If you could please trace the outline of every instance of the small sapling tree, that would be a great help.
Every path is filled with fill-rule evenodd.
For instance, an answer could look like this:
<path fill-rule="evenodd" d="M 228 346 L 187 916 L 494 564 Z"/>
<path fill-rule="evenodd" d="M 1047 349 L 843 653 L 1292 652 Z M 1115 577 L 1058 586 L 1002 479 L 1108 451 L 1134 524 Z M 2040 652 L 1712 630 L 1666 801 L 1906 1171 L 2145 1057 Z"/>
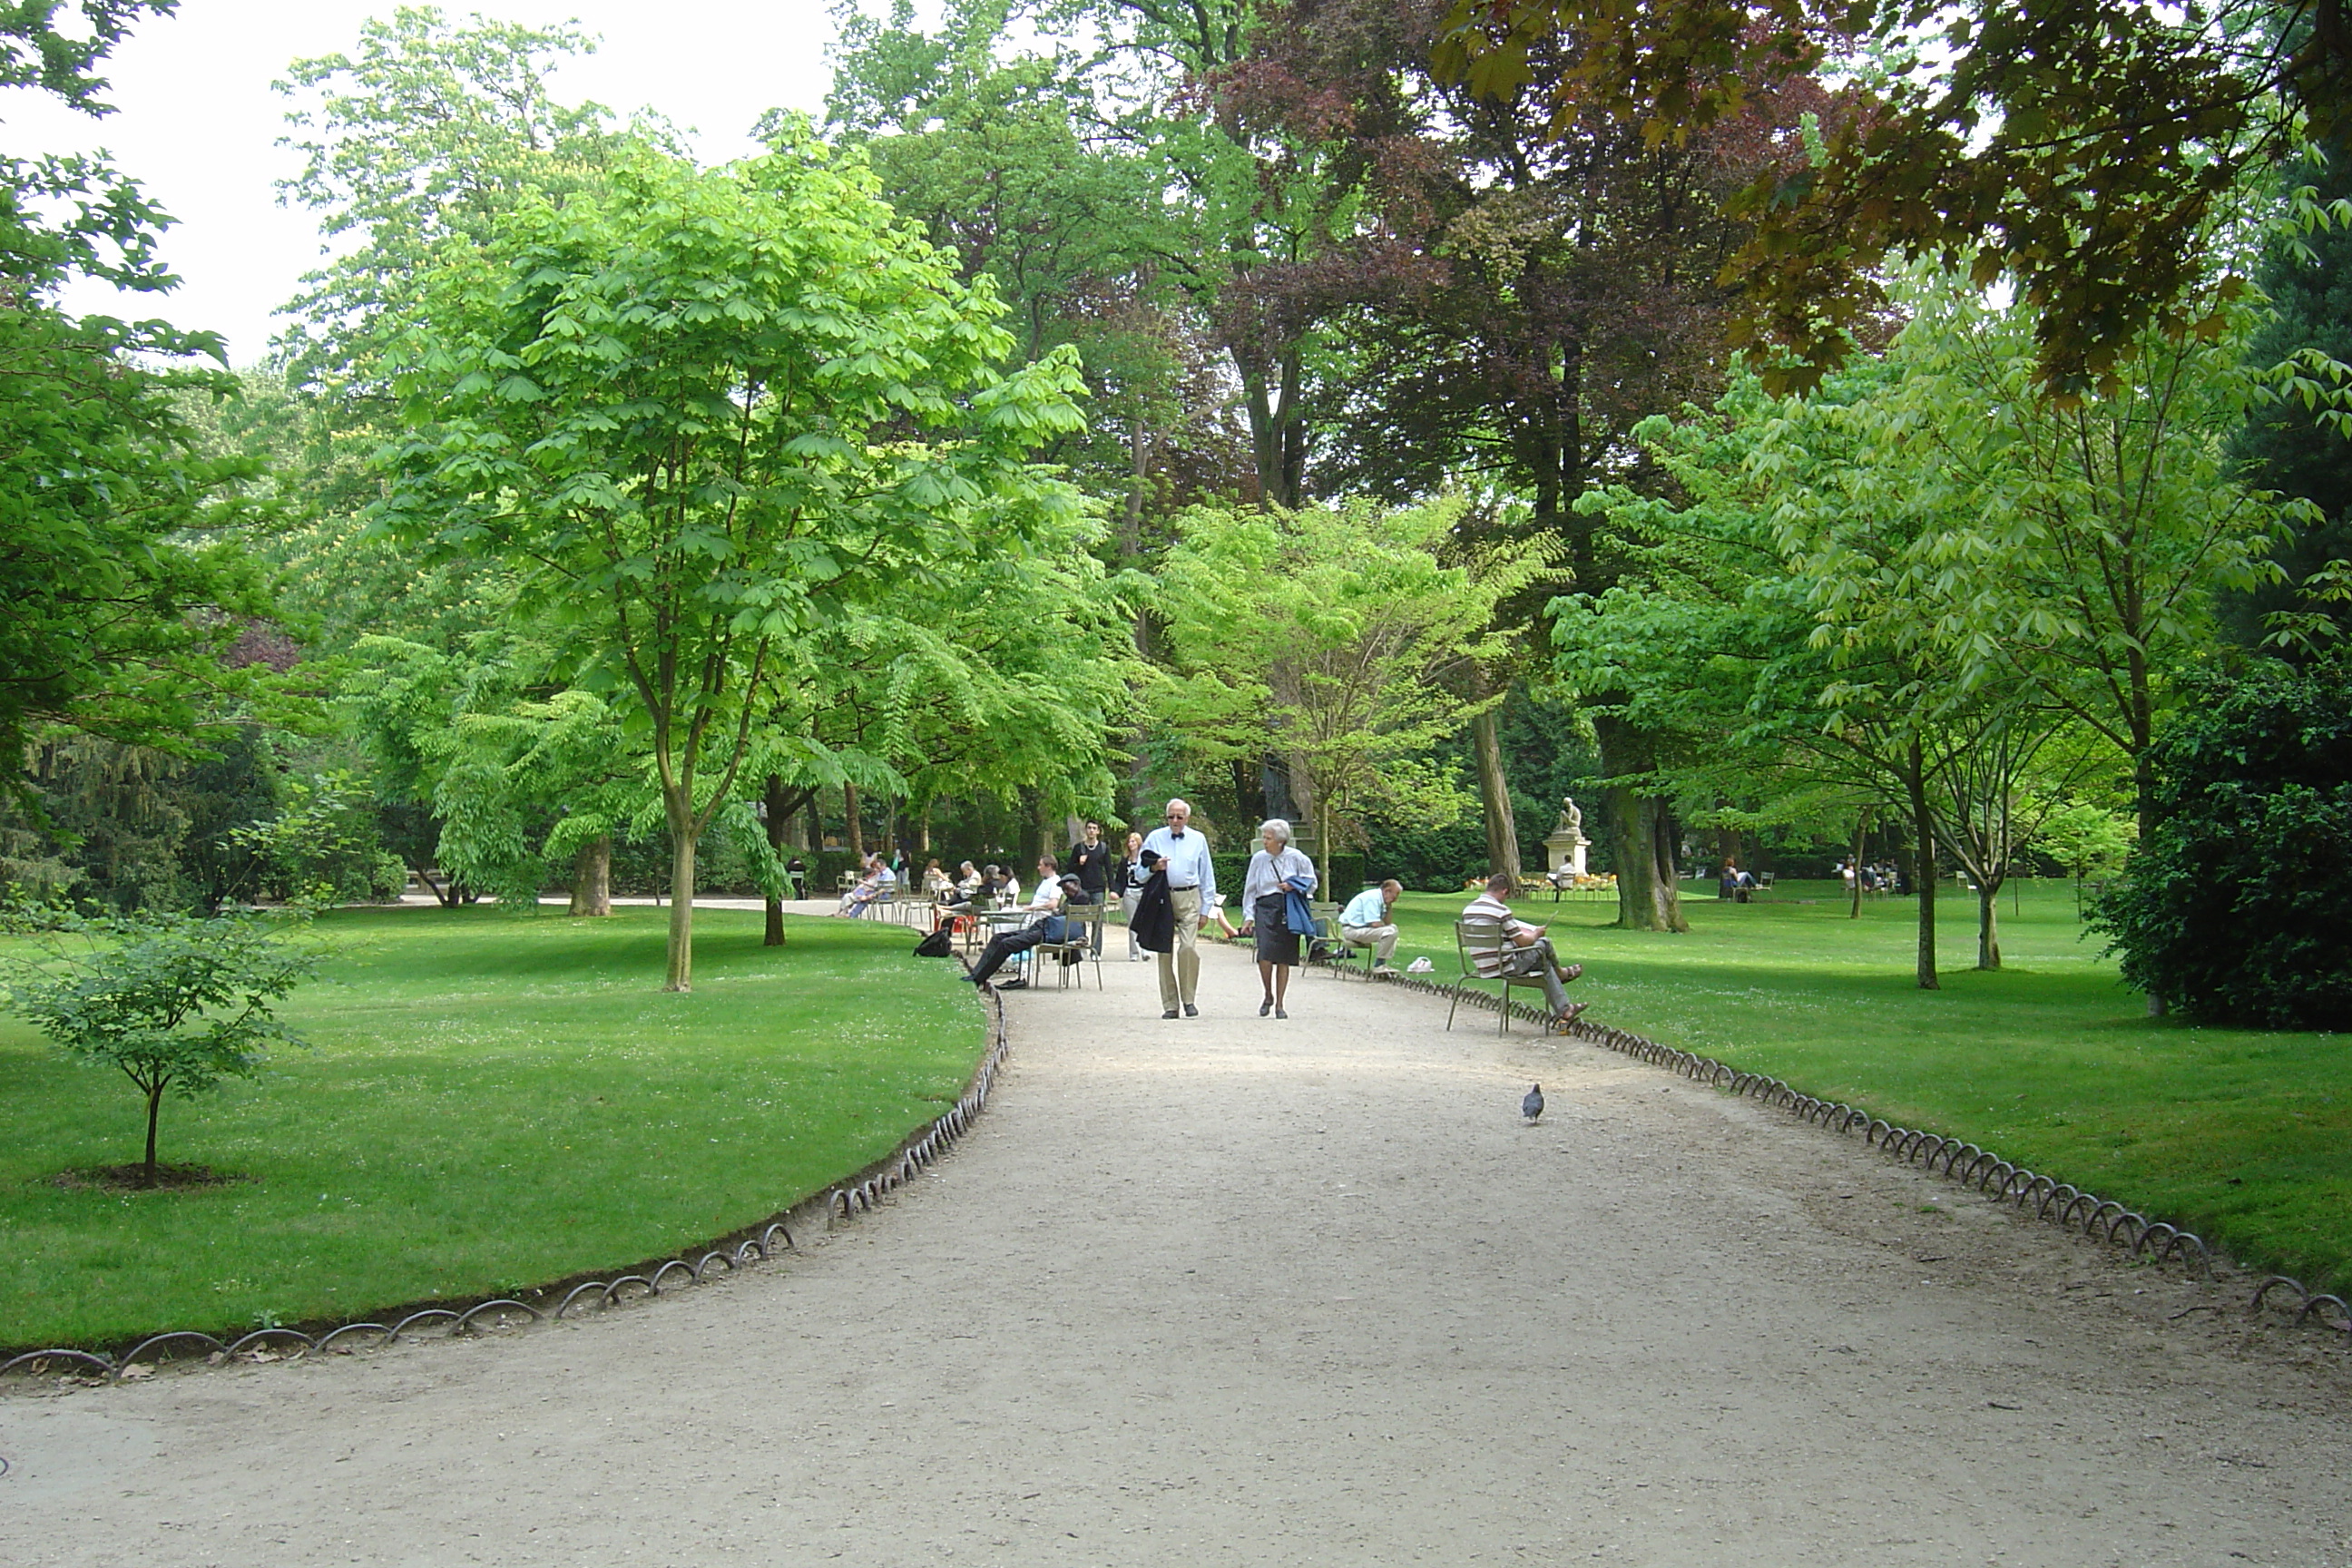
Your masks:
<path fill-rule="evenodd" d="M 270 1044 L 301 1045 L 272 1014 L 272 1005 L 315 969 L 316 955 L 287 940 L 280 919 L 232 912 L 206 919 L 171 914 L 87 919 L 69 915 L 51 920 L 39 942 L 40 957 L 15 963 L 5 980 L 8 1003 L 79 1062 L 118 1068 L 140 1089 L 147 1110 L 144 1164 L 136 1184 L 150 1189 L 158 1183 L 158 1125 L 162 1100 L 167 1090 L 188 1100 L 215 1089 L 225 1078 L 252 1076 Z"/>

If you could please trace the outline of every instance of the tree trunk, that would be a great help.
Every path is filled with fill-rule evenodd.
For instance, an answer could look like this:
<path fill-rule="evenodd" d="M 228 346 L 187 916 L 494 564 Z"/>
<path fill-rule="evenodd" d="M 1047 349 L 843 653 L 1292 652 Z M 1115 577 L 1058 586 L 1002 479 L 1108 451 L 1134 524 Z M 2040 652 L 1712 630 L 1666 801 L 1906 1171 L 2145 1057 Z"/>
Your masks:
<path fill-rule="evenodd" d="M 569 913 L 576 917 L 607 917 L 613 913 L 610 885 L 612 837 L 606 833 L 582 846 L 575 855 Z"/>
<path fill-rule="evenodd" d="M 161 1100 L 167 1085 L 163 1081 L 158 1081 L 147 1089 L 147 1123 L 143 1173 L 141 1186 L 151 1190 L 158 1184 L 158 1126 Z"/>
<path fill-rule="evenodd" d="M 1616 925 L 1622 929 L 1681 933 L 1688 931 L 1687 920 L 1680 912 L 1670 814 L 1665 800 L 1639 795 L 1629 785 L 1610 785 L 1605 791 L 1621 910 Z"/>
<path fill-rule="evenodd" d="M 793 815 L 784 810 L 785 794 L 780 776 L 771 773 L 764 780 L 763 795 L 765 836 L 772 857 L 779 861 L 784 858 L 788 825 Z M 782 894 L 766 896 L 763 901 L 765 912 L 763 947 L 780 947 L 785 944 Z"/>
<path fill-rule="evenodd" d="M 1979 876 L 1978 889 L 1979 906 L 1978 970 L 1999 970 L 2001 966 L 1997 927 L 1997 903 L 1998 885 Z"/>
<path fill-rule="evenodd" d="M 843 787 L 846 825 L 845 845 L 854 853 L 862 858 L 865 852 L 860 805 L 856 785 L 845 783 Z"/>
<path fill-rule="evenodd" d="M 671 903 L 665 990 L 682 993 L 691 991 L 691 946 L 696 847 L 692 801 L 689 795 L 672 798 L 668 811 L 673 853 L 669 892 Z"/>
<path fill-rule="evenodd" d="M 1522 872 L 1515 818 L 1499 740 L 1499 724 L 1496 710 L 1491 707 L 1473 719 L 1472 732 L 1487 847 L 1488 874 L 1507 873 L 1516 879 Z"/>
<path fill-rule="evenodd" d="M 1926 785 L 1923 745 L 1914 742 L 1910 749 L 1907 784 L 1913 817 L 1914 852 L 1913 888 L 1918 900 L 1916 969 L 1917 988 L 1933 990 L 1940 988 L 1937 964 L 1936 927 L 1937 863 L 1933 816 Z"/>

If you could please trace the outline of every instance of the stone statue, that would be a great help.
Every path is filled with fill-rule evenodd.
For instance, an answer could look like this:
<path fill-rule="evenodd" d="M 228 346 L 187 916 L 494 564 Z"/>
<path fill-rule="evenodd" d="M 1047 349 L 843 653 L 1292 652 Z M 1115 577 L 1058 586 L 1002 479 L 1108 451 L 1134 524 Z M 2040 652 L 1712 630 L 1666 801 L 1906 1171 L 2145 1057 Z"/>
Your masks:
<path fill-rule="evenodd" d="M 1586 851 L 1590 842 L 1583 832 L 1581 811 L 1571 797 L 1563 797 L 1563 809 L 1557 824 L 1545 841 L 1550 866 L 1556 879 L 1560 875 L 1580 878 L 1586 875 Z"/>

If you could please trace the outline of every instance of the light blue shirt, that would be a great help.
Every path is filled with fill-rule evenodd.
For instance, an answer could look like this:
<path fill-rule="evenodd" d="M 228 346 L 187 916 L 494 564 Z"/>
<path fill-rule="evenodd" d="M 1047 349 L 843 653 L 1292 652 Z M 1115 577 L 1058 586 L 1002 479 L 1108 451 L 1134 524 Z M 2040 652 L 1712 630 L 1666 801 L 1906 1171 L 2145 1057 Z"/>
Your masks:
<path fill-rule="evenodd" d="M 1340 923 L 1344 926 L 1374 927 L 1389 923 L 1389 916 L 1383 890 L 1378 887 L 1363 890 L 1347 904 L 1340 916 Z"/>
<path fill-rule="evenodd" d="M 1213 867 L 1207 837 L 1197 828 L 1189 827 L 1180 839 L 1164 825 L 1153 830 L 1146 838 L 1144 849 L 1159 854 L 1165 859 L 1171 889 L 1199 888 L 1203 911 L 1214 902 L 1216 894 Z"/>

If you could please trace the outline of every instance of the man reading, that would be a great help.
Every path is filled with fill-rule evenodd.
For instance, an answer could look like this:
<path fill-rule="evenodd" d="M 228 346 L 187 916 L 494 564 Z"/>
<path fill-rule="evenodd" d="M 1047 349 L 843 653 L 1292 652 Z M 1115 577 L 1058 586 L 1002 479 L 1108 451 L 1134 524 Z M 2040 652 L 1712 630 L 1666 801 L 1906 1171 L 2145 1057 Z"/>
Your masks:
<path fill-rule="evenodd" d="M 1518 921 L 1505 900 L 1514 888 L 1514 879 L 1506 872 L 1489 877 L 1484 892 L 1464 909 L 1463 920 L 1495 922 L 1497 934 L 1492 945 L 1477 944 L 1468 950 L 1476 973 L 1490 978 L 1528 974 L 1540 978 L 1550 1008 L 1552 1027 L 1561 1030 L 1584 1010 L 1584 1005 L 1568 1002 L 1563 985 L 1582 973 L 1580 964 L 1560 965 L 1550 942 L 1543 936 L 1544 927 Z"/>

